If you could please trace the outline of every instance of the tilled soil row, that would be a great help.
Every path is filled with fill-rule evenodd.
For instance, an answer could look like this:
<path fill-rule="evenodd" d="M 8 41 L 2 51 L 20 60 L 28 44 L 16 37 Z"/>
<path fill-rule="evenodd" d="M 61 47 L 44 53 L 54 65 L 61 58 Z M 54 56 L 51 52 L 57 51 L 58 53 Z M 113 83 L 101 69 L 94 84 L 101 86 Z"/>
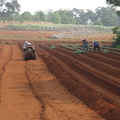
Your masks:
<path fill-rule="evenodd" d="M 118 54 L 110 53 L 106 53 L 108 54 L 101 52 L 103 53 L 99 52 L 101 53 L 97 53 L 99 54 L 109 58 L 116 59 L 114 60 L 120 61 L 120 55 Z"/>
<path fill-rule="evenodd" d="M 118 79 L 115 75 L 115 77 L 105 73 L 104 71 L 102 72 L 95 69 L 94 70 L 94 66 L 89 66 L 89 62 L 86 63 L 85 61 L 85 64 L 83 60 L 81 62 L 81 57 L 77 56 L 77 60 L 72 57 L 69 56 L 72 54 L 66 53 L 68 54 L 63 54 L 67 51 L 64 51 L 64 49 L 59 49 L 57 50 L 58 54 L 56 54 L 58 58 L 61 58 L 59 59 L 63 58 L 64 55 L 64 58 L 68 59 L 70 59 L 65 61 L 67 65 L 68 64 L 70 67 L 73 63 L 73 66 L 77 66 L 74 69 L 76 70 L 73 70 L 82 74 L 90 79 L 97 83 L 103 87 L 105 86 L 106 90 L 107 88 L 111 91 L 112 91 L 111 88 L 113 88 L 113 93 L 119 95 L 119 76 Z M 95 61 L 96 63 L 95 57 L 96 59 L 97 55 L 96 53 L 96 58 L 95 55 L 93 61 Z M 110 67 L 112 67 L 111 70 L 113 70 L 112 72 L 114 71 L 113 68 L 113 66 Z M 85 56 L 82 56 L 82 59 L 84 59 Z M 118 65 L 116 69 L 118 69 L 118 72 L 119 70 Z M 113 65 L 115 62 L 116 61 L 113 61 Z M 91 79 L 90 76 L 94 78 Z M 106 66 L 109 64 L 105 64 Z M 80 66 L 80 70 L 79 68 L 78 66 Z M 90 56 L 88 59 L 89 61 Z M 111 78 L 111 79 L 109 78 L 110 76 Z M 119 74 L 119 72 L 117 73 Z M 108 79 L 107 77 L 108 75 Z"/>
<path fill-rule="evenodd" d="M 79 61 L 83 62 L 83 65 L 85 63 L 87 65 L 87 68 L 88 66 L 91 66 L 92 68 L 95 68 L 95 70 L 97 69 L 97 71 L 94 71 L 96 73 L 99 70 L 99 72 L 100 74 L 106 74 L 107 73 L 107 75 L 105 75 L 105 77 L 108 76 L 109 79 L 111 79 L 111 81 L 108 82 L 112 82 L 113 81 L 116 82 L 118 84 L 119 83 L 119 77 L 116 77 L 119 76 L 119 71 L 120 69 L 119 69 L 120 63 L 118 59 L 115 59 L 115 58 L 117 55 L 112 55 L 112 58 L 111 55 L 108 56 L 107 54 L 107 57 L 103 56 L 106 55 L 106 54 L 102 54 L 102 52 L 93 53 L 93 52 L 85 53 L 83 55 L 75 55 L 75 54 L 73 54 L 73 51 L 64 48 L 64 49 L 61 47 L 56 48 L 56 50 L 61 51 L 63 53 L 67 54 L 67 55 L 71 56 L 79 60 Z M 103 67 L 102 64 L 104 64 L 105 65 L 105 68 L 108 68 L 109 67 L 109 72 L 106 69 L 105 70 L 104 69 L 101 69 Z M 111 76 L 112 73 L 115 73 L 115 77 L 113 77 L 113 75 Z M 117 70 L 118 72 L 116 72 L 116 73 L 114 72 L 114 70 L 116 71 Z M 111 72 L 111 74 L 108 74 L 109 72 Z M 97 69 L 100 66 L 101 68 Z M 95 62 L 92 62 L 94 60 Z M 99 65 L 101 63 L 101 66 Z M 96 65 L 95 64 L 96 63 Z M 116 75 L 118 75 L 116 76 Z M 100 55 L 101 54 L 101 55 Z M 110 57 L 109 56 L 110 56 Z M 102 67 L 101 67 L 102 66 Z M 100 70 L 99 69 L 100 69 Z M 105 71 L 106 70 L 106 71 Z M 111 70 L 111 71 L 110 70 Z M 101 72 L 102 72 L 102 73 Z M 112 79 L 111 79 L 112 78 Z"/>
<path fill-rule="evenodd" d="M 96 54 L 98 53 L 89 52 L 89 54 L 84 54 L 84 55 L 94 59 L 108 64 L 118 68 L 119 69 L 120 64 L 120 60 L 119 59 L 115 59 L 114 55 L 112 58 L 106 57 L 104 55 Z"/>
<path fill-rule="evenodd" d="M 0 45 L 2 49 L 1 53 L 0 66 L 1 73 L 0 76 L 0 119 L 3 120 L 29 120 L 31 119 L 38 120 L 39 116 L 40 108 L 40 106 L 38 102 L 34 97 L 27 82 L 27 79 L 25 75 L 25 70 L 24 65 L 25 67 L 25 61 L 23 61 L 23 56 L 21 51 L 18 45 Z"/>
<path fill-rule="evenodd" d="M 92 120 L 99 119 L 103 120 L 105 118 L 100 117 L 96 112 L 90 109 L 70 93 L 59 81 L 53 74 L 49 72 L 47 67 L 41 58 L 38 56 L 38 58 L 36 61 L 28 60 L 25 69 L 26 70 L 25 74 L 26 74 L 29 85 L 33 94 L 42 105 L 42 111 L 41 109 L 40 119 L 43 120 L 48 120 L 46 119 L 53 120 L 74 120 L 72 119 L 77 120 L 79 119 L 84 120 Z M 44 52 L 39 50 L 39 48 L 35 49 L 37 50 L 38 55 L 42 55 L 45 56 L 43 55 L 49 56 L 49 52 L 48 54 L 44 54 Z"/>
<path fill-rule="evenodd" d="M 59 51 L 49 49 L 49 46 L 40 46 L 39 50 L 42 51 L 42 54 L 39 54 L 44 60 L 48 66 L 49 69 L 60 81 L 70 92 L 76 96 L 81 100 L 87 105 L 93 109 L 97 112 L 102 116 L 103 116 L 107 119 L 111 119 L 111 120 L 116 118 L 116 120 L 120 117 L 118 113 L 119 113 L 119 108 L 118 106 L 114 104 L 114 101 L 110 101 L 112 102 L 112 105 L 108 99 L 107 100 L 103 99 L 104 97 L 104 95 L 102 95 L 92 88 L 88 87 L 87 84 L 84 83 L 79 81 L 78 79 L 82 79 L 84 80 L 86 75 L 86 79 L 90 80 L 94 79 L 94 81 L 98 79 L 102 79 L 100 77 L 94 78 L 93 74 L 90 71 L 90 73 L 87 77 L 87 72 L 86 74 L 82 74 L 82 71 L 78 73 L 82 75 L 75 79 L 70 73 L 75 74 L 77 73 L 77 71 L 83 70 L 88 71 L 84 69 L 80 69 L 82 68 L 76 66 L 80 64 L 74 62 L 76 61 L 67 56 L 71 54 L 66 54 L 64 50 L 64 54 L 62 56 L 62 52 L 57 52 Z M 111 82 L 107 82 L 103 87 L 104 89 L 109 87 L 109 89 L 107 90 L 111 91 L 110 88 L 114 88 L 112 90 L 113 95 L 112 93 L 111 95 L 115 96 L 115 94 L 118 95 L 115 103 L 120 103 L 116 101 L 119 101 L 119 86 L 114 84 L 112 85 Z M 100 62 L 96 60 L 94 61 L 92 57 L 91 63 L 92 65 L 92 62 Z M 107 68 L 102 65 L 106 65 L 107 67 L 106 63 L 102 64 L 101 64 L 104 68 Z M 116 76 L 115 73 L 113 77 L 119 77 L 119 75 Z M 71 72 L 67 72 L 65 71 L 73 71 Z M 91 78 L 88 76 L 92 75 Z M 65 65 L 67 65 L 66 69 L 65 66 Z M 104 83 L 105 83 L 104 79 L 106 78 L 103 79 Z M 62 68 L 64 65 L 64 69 Z M 118 71 L 120 70 L 116 68 Z M 99 70 L 103 70 L 103 69 L 99 69 Z M 78 81 L 80 82 L 78 85 Z M 108 96 L 110 95 L 108 92 Z M 98 86 L 100 83 L 99 81 Z M 101 85 L 100 85 L 101 87 L 103 86 Z M 84 56 L 83 59 L 85 58 Z M 82 77 L 84 78 L 79 78 Z M 110 85 L 111 83 L 111 86 L 108 85 Z M 80 58 L 79 60 L 81 60 Z M 73 57 L 74 59 L 74 56 Z M 94 64 L 93 65 L 94 67 Z M 117 92 L 114 92 L 115 91 Z"/>
<path fill-rule="evenodd" d="M 5 73 L 5 68 L 7 64 L 8 64 L 11 59 L 11 54 L 12 54 L 11 50 L 12 50 L 11 46 L 6 46 L 2 45 L 0 47 L 0 103 L 1 101 L 1 79 L 3 75 L 4 71 Z M 9 50 L 8 51 L 8 52 L 5 51 Z M 7 47 L 7 50 L 6 48 Z"/>
<path fill-rule="evenodd" d="M 111 75 L 119 78 L 120 78 L 120 74 L 118 73 L 120 73 L 120 69 L 119 68 L 120 64 L 119 60 L 116 60 L 115 62 L 114 58 L 114 56 L 110 62 L 109 59 L 107 63 L 107 59 L 108 58 L 104 59 L 100 57 L 100 60 L 99 57 L 97 54 L 89 52 L 90 53 L 85 53 L 82 55 L 77 55 L 73 54 L 73 52 L 68 51 L 70 50 L 64 49 L 63 49 L 59 47 L 59 48 L 56 48 L 56 50 L 58 49 L 59 52 L 61 50 L 62 52 L 67 54 L 75 58 L 79 59 L 79 60 L 84 62 L 88 64 L 93 67 L 93 65 L 95 69 L 102 71 L 110 75 L 113 74 Z M 111 63 L 113 64 L 110 64 Z"/>

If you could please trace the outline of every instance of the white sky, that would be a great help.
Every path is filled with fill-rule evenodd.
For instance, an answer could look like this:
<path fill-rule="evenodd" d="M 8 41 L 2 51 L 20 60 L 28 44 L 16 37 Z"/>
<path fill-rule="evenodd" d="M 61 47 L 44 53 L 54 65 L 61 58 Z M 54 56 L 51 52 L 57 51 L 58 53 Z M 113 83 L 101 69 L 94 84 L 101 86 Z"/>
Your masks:
<path fill-rule="evenodd" d="M 107 7 L 108 5 L 106 4 L 106 0 L 17 0 L 18 2 L 21 6 L 21 13 L 25 11 L 28 11 L 32 13 L 33 14 L 37 11 L 41 11 L 39 10 L 45 11 L 49 9 L 57 10 L 62 9 L 70 9 L 70 10 L 74 8 L 81 9 L 85 9 L 83 10 L 89 9 L 93 11 L 97 8 L 100 7 Z"/>

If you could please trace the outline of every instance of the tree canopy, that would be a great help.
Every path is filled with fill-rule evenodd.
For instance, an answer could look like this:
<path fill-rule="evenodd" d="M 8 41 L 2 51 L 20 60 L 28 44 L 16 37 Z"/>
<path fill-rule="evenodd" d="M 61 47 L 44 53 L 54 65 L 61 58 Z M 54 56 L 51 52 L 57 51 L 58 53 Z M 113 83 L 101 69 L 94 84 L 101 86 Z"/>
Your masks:
<path fill-rule="evenodd" d="M 13 15 L 14 15 L 20 11 L 20 7 L 21 7 L 17 1 L 18 0 L 10 0 L 12 1 L 6 0 L 0 0 L 0 18 L 2 18 L 11 19 Z"/>
<path fill-rule="evenodd" d="M 93 11 L 88 9 L 88 10 L 79 9 L 73 8 L 72 10 L 66 9 L 62 10 L 62 9 L 55 11 L 51 9 L 46 12 L 44 12 L 40 10 L 37 11 L 33 14 L 32 14 L 28 11 L 26 11 L 20 14 L 20 7 L 21 7 L 17 1 L 18 0 L 0 0 L 0 19 L 1 21 L 8 20 L 14 20 L 27 21 L 31 20 L 32 21 L 43 21 L 52 22 L 58 24 L 58 23 L 63 24 L 75 24 L 92 25 L 96 25 L 113 26 L 117 26 L 119 25 L 120 17 L 116 15 L 117 10 L 113 8 L 109 7 L 105 8 L 106 7 L 102 7 L 96 8 L 96 9 L 93 13 Z M 108 4 L 109 1 L 109 4 L 113 4 L 113 3 L 117 6 L 119 6 L 120 3 L 119 0 L 106 0 Z"/>
<path fill-rule="evenodd" d="M 116 34 L 116 38 L 113 39 L 115 40 L 112 45 L 114 46 L 112 47 L 120 46 L 120 25 L 117 25 L 119 26 L 112 29 L 113 30 L 113 34 Z M 107 3 L 114 7 L 114 6 L 119 7 L 120 7 L 120 0 L 106 0 Z M 120 15 L 120 11 L 117 11 L 117 14 Z M 120 22 L 120 17 L 119 20 Z"/>
<path fill-rule="evenodd" d="M 120 6 L 120 0 L 106 0 L 107 3 L 113 6 L 117 6 L 115 7 Z"/>
<path fill-rule="evenodd" d="M 120 7 L 120 0 L 106 0 L 106 3 L 113 7 Z M 120 17 L 120 10 L 118 10 L 117 13 Z"/>

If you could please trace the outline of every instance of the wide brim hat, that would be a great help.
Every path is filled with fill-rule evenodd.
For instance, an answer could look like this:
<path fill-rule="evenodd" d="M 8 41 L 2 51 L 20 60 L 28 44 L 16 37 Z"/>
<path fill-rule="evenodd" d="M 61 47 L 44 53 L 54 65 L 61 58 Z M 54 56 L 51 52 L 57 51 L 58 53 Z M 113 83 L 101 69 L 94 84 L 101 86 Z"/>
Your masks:
<path fill-rule="evenodd" d="M 83 38 L 82 41 L 85 41 L 86 39 L 87 38 Z"/>

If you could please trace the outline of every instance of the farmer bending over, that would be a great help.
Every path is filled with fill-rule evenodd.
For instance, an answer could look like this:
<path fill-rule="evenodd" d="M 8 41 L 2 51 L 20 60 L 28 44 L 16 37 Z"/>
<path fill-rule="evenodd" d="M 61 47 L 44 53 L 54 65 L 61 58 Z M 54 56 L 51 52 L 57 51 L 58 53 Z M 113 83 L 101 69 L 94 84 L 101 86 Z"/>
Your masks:
<path fill-rule="evenodd" d="M 95 49 L 97 48 L 99 52 L 100 50 L 99 45 L 100 44 L 96 41 L 93 42 L 94 47 L 93 51 L 97 50 Z"/>
<path fill-rule="evenodd" d="M 84 37 L 84 40 L 83 38 L 81 42 L 83 42 L 82 52 L 84 52 L 85 48 L 87 52 L 88 50 L 89 52 L 88 47 L 88 43 L 86 39 Z"/>

